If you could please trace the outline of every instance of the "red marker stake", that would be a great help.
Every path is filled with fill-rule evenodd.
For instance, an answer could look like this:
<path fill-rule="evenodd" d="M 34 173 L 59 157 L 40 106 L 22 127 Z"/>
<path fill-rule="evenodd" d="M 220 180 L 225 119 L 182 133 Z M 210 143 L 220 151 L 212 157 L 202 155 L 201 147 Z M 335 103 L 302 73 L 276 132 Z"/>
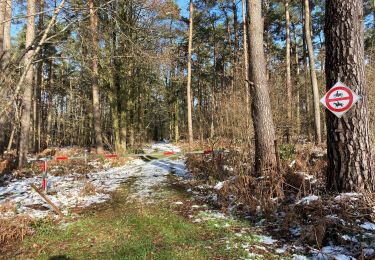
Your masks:
<path fill-rule="evenodd" d="M 43 173 L 42 178 L 42 188 L 46 193 L 47 191 L 47 162 L 45 159 L 42 163 L 42 169 Z"/>

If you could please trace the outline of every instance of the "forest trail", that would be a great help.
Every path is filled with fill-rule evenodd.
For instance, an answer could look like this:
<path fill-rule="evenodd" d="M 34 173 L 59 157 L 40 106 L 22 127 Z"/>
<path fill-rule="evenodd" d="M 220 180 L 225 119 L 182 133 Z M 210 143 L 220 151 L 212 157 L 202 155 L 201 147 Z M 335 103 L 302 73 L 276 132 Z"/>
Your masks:
<path fill-rule="evenodd" d="M 146 198 L 152 201 L 152 188 L 160 185 L 165 182 L 167 176 L 171 171 L 177 175 L 183 176 L 187 174 L 185 167 L 183 158 L 179 159 L 174 157 L 171 161 L 171 156 L 163 158 L 157 158 L 146 155 L 158 152 L 169 151 L 180 152 L 179 148 L 165 143 L 159 143 L 145 149 L 145 155 L 130 161 L 125 165 L 121 167 L 109 168 L 109 165 L 103 165 L 106 170 L 83 175 L 75 172 L 70 173 L 64 176 L 53 176 L 53 172 L 59 170 L 59 166 L 54 166 L 49 169 L 48 183 L 49 197 L 67 215 L 70 208 L 83 207 L 87 207 L 92 204 L 104 202 L 111 198 L 109 193 L 115 190 L 123 183 L 132 178 L 136 180 L 133 185 L 132 198 L 135 199 Z M 42 176 L 36 176 L 31 178 L 15 179 L 8 183 L 4 187 L 0 187 L 0 203 L 6 202 L 18 205 L 15 214 L 23 213 L 36 218 L 46 217 L 51 212 L 49 205 L 35 192 L 30 189 L 30 183 L 41 183 Z M 89 162 L 93 167 L 98 167 L 100 163 L 99 160 Z M 8 216 L 13 212 L 0 212 L 0 218 L 2 214 Z"/>
<path fill-rule="evenodd" d="M 197 182 L 186 166 L 186 157 L 180 154 L 181 148 L 167 143 L 160 142 L 143 148 L 144 155 L 129 161 L 121 167 L 111 167 L 107 160 L 87 162 L 97 167 L 99 171 L 86 174 L 73 172 L 63 175 L 51 174 L 62 166 L 50 164 L 49 189 L 48 196 L 63 212 L 65 216 L 63 220 L 57 220 L 57 216 L 35 191 L 30 189 L 30 184 L 41 182 L 41 176 L 12 180 L 0 189 L 0 227 L 5 234 L 20 234 L 25 237 L 21 243 L 13 242 L 2 253 L 2 258 L 35 259 L 100 259 L 104 258 L 135 259 L 276 259 L 307 259 L 304 255 L 312 255 L 314 259 L 328 259 L 340 257 L 350 260 L 350 251 L 341 246 L 329 245 L 320 250 L 310 251 L 308 246 L 299 244 L 294 236 L 300 237 L 301 227 L 291 229 L 293 236 L 287 237 L 270 232 L 270 227 L 277 227 L 281 225 L 278 221 L 268 222 L 261 216 L 254 220 L 247 219 L 250 215 L 239 217 L 229 214 L 220 205 L 222 198 L 218 191 L 224 183 L 220 182 L 213 186 Z M 316 196 L 309 196 L 297 201 L 296 205 L 319 198 Z M 168 156 L 163 155 L 167 150 L 176 153 Z M 286 212 L 278 212 L 277 216 L 282 219 Z M 363 252 L 372 253 L 372 245 Z M 104 166 L 105 170 L 99 170 L 100 163 Z M 345 234 L 344 238 L 356 239 Z M 11 220 L 10 225 L 5 219 Z M 3 224 L 8 223 L 9 227 Z"/>
<path fill-rule="evenodd" d="M 145 149 L 145 155 L 140 159 L 136 159 L 124 166 L 86 175 L 85 179 L 74 179 L 74 174 L 62 177 L 52 177 L 56 194 L 48 196 L 66 213 L 66 218 L 57 224 L 44 217 L 51 214 L 50 207 L 34 194 L 30 195 L 30 190 L 23 192 L 27 184 L 33 182 L 35 178 L 14 181 L 5 188 L 0 188 L 0 196 L 14 202 L 23 202 L 18 206 L 18 210 L 40 219 L 35 225 L 35 233 L 27 238 L 17 250 L 13 250 L 11 257 L 51 259 L 51 257 L 61 257 L 58 259 L 89 259 L 105 257 L 132 259 L 154 258 L 159 259 L 204 259 L 221 258 L 228 259 L 251 258 L 259 256 L 269 257 L 273 255 L 263 246 L 271 245 L 275 242 L 271 237 L 255 235 L 246 221 L 242 221 L 229 216 L 218 210 L 214 210 L 200 199 L 196 190 L 202 188 L 189 186 L 190 175 L 185 167 L 185 158 L 173 156 L 157 158 L 146 155 L 157 152 L 170 151 L 180 152 L 179 148 L 166 143 L 157 143 Z M 94 186 L 93 191 L 86 194 L 82 192 L 89 181 Z"/>

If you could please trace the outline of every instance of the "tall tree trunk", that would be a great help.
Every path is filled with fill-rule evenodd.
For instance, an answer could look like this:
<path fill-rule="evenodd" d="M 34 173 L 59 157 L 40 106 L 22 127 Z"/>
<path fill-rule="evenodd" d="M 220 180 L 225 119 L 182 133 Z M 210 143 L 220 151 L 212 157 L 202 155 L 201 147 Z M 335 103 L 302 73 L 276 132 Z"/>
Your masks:
<path fill-rule="evenodd" d="M 18 165 L 20 168 L 24 166 L 26 162 L 29 145 L 30 128 L 31 114 L 32 96 L 33 88 L 33 65 L 28 70 L 25 78 L 24 85 L 24 91 L 22 101 L 21 129 L 19 151 L 18 161 Z M 35 35 L 35 0 L 27 0 L 27 15 L 26 44 L 27 49 L 33 42 Z M 33 51 L 31 48 L 26 54 L 24 59 L 24 63 L 26 67 L 30 62 L 33 56 Z"/>
<path fill-rule="evenodd" d="M 39 153 L 41 146 L 41 95 L 43 72 L 43 63 L 44 62 L 40 61 L 37 64 L 36 70 L 37 70 L 36 74 L 35 95 L 35 112 L 34 116 L 35 120 L 35 125 L 34 134 L 36 138 L 34 145 L 34 150 Z M 38 33 L 41 33 L 43 29 L 44 25 L 44 0 L 39 0 L 39 13 L 38 29 Z M 41 60 L 43 56 L 43 48 L 38 56 L 38 59 Z"/>
<path fill-rule="evenodd" d="M 235 58 L 234 56 L 235 64 L 236 65 L 238 58 L 239 40 L 238 30 L 239 31 L 237 8 L 237 0 L 232 0 L 232 6 L 233 20 L 234 38 L 234 52 Z"/>
<path fill-rule="evenodd" d="M 216 111 L 215 98 L 215 92 L 217 88 L 217 75 L 216 71 L 217 59 L 217 51 L 215 35 L 214 34 L 213 49 L 213 74 L 214 78 L 213 81 L 214 81 L 212 85 L 211 83 L 211 111 L 210 138 L 213 138 L 215 134 L 215 115 Z M 216 23 L 212 22 L 212 29 L 215 30 L 215 24 Z"/>
<path fill-rule="evenodd" d="M 6 13 L 6 0 L 0 0 L 0 56 L 1 54 L 0 58 L 3 54 L 4 48 L 3 49 L 4 43 L 4 24 Z"/>
<path fill-rule="evenodd" d="M 302 32 L 302 42 L 303 40 L 302 48 L 303 58 L 304 78 L 304 84 L 305 104 L 305 119 L 306 133 L 308 137 L 308 140 L 311 140 L 311 136 L 310 111 L 310 91 L 311 89 L 308 82 L 312 80 L 308 80 L 309 76 L 307 62 L 307 56 L 306 37 L 305 30 L 303 29 Z M 304 28 L 306 20 L 305 13 L 305 5 L 303 0 L 302 2 L 302 12 L 301 14 L 303 23 L 303 27 Z"/>
<path fill-rule="evenodd" d="M 4 22 L 6 14 L 6 0 L 0 0 L 0 69 L 2 69 L 3 63 L 3 50 L 4 28 Z M 0 121 L 0 131 L 0 156 L 3 154 L 4 150 L 4 146 L 5 130 L 4 132 L 5 126 L 5 116 L 1 116 Z"/>
<path fill-rule="evenodd" d="M 188 129 L 189 147 L 191 148 L 193 144 L 193 136 L 192 115 L 192 105 L 191 84 L 191 72 L 192 52 L 193 28 L 193 13 L 194 9 L 192 0 L 190 0 L 189 11 L 190 11 L 189 26 L 189 33 L 188 54 L 188 63 L 187 94 L 187 100 L 188 120 Z"/>
<path fill-rule="evenodd" d="M 93 0 L 89 0 L 90 22 L 90 28 L 92 40 L 92 75 L 92 87 L 93 109 L 93 119 L 96 148 L 97 153 L 99 154 L 103 152 L 103 146 L 101 124 L 100 106 L 99 83 L 98 58 L 99 49 L 97 33 L 98 25 L 98 19 L 97 10 L 95 10 L 94 4 Z"/>
<path fill-rule="evenodd" d="M 304 0 L 305 20 L 305 32 L 306 42 L 308 50 L 309 60 L 310 74 L 313 93 L 314 114 L 315 136 L 315 140 L 316 144 L 321 144 L 321 131 L 320 108 L 320 101 L 318 85 L 315 66 L 315 59 L 313 46 L 312 39 L 310 24 L 311 19 L 310 14 L 309 0 Z"/>
<path fill-rule="evenodd" d="M 299 135 L 301 130 L 300 108 L 300 74 L 298 46 L 297 31 L 296 27 L 293 23 L 294 40 L 295 48 L 295 63 L 296 67 L 295 70 L 296 78 L 295 82 L 296 86 L 296 123 L 297 135 Z"/>
<path fill-rule="evenodd" d="M 115 149 L 117 153 L 123 152 L 125 147 L 123 148 L 121 145 L 121 136 L 120 127 L 119 108 L 120 107 L 119 100 L 119 96 L 118 98 L 120 88 L 119 83 L 119 66 L 117 58 L 116 59 L 117 53 L 117 30 L 115 21 L 113 21 L 112 28 L 113 31 L 111 39 L 111 43 L 112 55 L 111 59 L 112 67 L 112 92 L 110 96 L 111 98 L 111 103 L 112 123 L 114 138 L 114 143 Z M 112 4 L 112 11 L 117 17 L 118 13 L 118 3 L 116 2 Z"/>
<path fill-rule="evenodd" d="M 326 26 L 325 30 L 326 44 L 326 68 L 327 90 L 331 88 L 337 81 L 341 81 L 363 98 L 346 114 L 340 119 L 331 113 L 327 111 L 327 116 L 328 134 L 327 138 L 328 154 L 328 169 L 327 176 L 329 189 L 341 192 L 344 191 L 375 191 L 375 180 L 372 147 L 370 136 L 368 100 L 368 95 L 365 77 L 364 42 L 363 5 L 363 0 L 326 0 Z"/>
<path fill-rule="evenodd" d="M 286 28 L 286 58 L 285 62 L 286 70 L 286 77 L 287 99 L 287 125 L 288 131 L 287 135 L 289 136 L 289 130 L 292 119 L 292 92 L 291 71 L 291 47 L 290 26 L 290 19 L 289 4 L 289 0 L 285 0 L 285 4 Z"/>
<path fill-rule="evenodd" d="M 246 103 L 246 121 L 248 133 L 246 134 L 249 134 L 250 125 L 249 121 L 250 113 L 250 105 L 249 84 L 249 64 L 248 53 L 247 32 L 248 20 L 246 16 L 246 11 L 245 0 L 242 0 L 242 7 L 243 27 L 243 50 L 244 58 L 243 56 L 244 62 L 244 67 L 245 73 L 244 71 L 245 87 L 245 91 L 246 99 L 245 97 Z"/>
<path fill-rule="evenodd" d="M 266 66 L 264 50 L 263 33 L 264 24 L 263 23 L 261 0 L 251 0 L 253 1 L 247 0 L 247 12 L 249 19 L 249 29 L 248 33 L 249 51 L 250 64 L 249 73 L 251 84 L 252 108 L 252 114 L 255 137 L 255 171 L 257 175 L 261 175 L 268 171 L 276 170 L 277 166 L 274 143 L 275 138 L 275 134 L 268 88 L 268 84 L 266 75 Z"/>

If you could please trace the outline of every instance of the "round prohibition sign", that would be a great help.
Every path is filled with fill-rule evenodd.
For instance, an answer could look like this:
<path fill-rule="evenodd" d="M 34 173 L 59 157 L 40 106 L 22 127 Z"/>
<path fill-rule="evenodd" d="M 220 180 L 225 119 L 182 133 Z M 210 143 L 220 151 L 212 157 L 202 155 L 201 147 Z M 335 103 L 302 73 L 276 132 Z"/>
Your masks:
<path fill-rule="evenodd" d="M 347 110 L 352 106 L 353 102 L 353 94 L 350 89 L 340 86 L 336 86 L 338 87 L 334 87 L 327 93 L 326 98 L 326 104 L 328 109 L 334 112 L 343 112 Z M 338 104 L 343 104 L 339 102 L 342 101 L 350 101 L 345 105 L 340 108 L 336 105 L 332 107 L 331 103 L 335 102 Z M 340 95 L 343 91 L 346 95 L 341 97 L 335 97 L 334 93 L 340 93 Z"/>

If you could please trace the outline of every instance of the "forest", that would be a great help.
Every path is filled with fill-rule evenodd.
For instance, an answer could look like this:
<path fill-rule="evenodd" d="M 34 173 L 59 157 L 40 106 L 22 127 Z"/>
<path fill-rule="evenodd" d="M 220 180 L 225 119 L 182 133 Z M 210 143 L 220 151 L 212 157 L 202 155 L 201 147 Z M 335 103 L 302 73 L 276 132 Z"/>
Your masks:
<path fill-rule="evenodd" d="M 5 258 L 72 259 L 303 259 L 375 259 L 375 169 L 374 158 L 375 110 L 375 1 L 364 0 L 58 0 L 0 0 L 0 252 Z"/>

